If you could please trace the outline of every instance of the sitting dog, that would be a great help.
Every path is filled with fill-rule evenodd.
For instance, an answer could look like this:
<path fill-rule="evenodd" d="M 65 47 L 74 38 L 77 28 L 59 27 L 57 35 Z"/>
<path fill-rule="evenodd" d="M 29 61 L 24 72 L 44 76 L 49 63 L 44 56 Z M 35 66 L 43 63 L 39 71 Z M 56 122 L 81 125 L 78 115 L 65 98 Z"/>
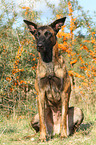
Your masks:
<path fill-rule="evenodd" d="M 27 25 L 31 34 L 35 36 L 37 46 L 37 50 L 39 55 L 39 57 L 36 74 L 35 87 L 38 93 L 37 101 L 38 105 L 38 110 L 39 114 L 37 114 L 32 122 L 32 126 L 37 130 L 40 130 L 40 140 L 45 142 L 47 133 L 55 134 L 59 133 L 61 134 L 61 138 L 67 137 L 67 135 L 69 135 L 72 130 L 70 130 L 70 127 L 75 125 L 73 119 L 66 119 L 69 118 L 74 118 L 74 113 L 70 115 L 73 109 L 68 110 L 71 87 L 70 78 L 67 71 L 64 59 L 58 52 L 58 46 L 57 39 L 56 35 L 65 21 L 66 17 L 58 19 L 49 25 L 43 26 L 39 26 L 36 24 L 32 22 L 25 20 L 24 21 Z M 69 126 L 69 133 L 67 133 L 67 127 L 68 123 L 66 123 L 71 121 L 72 122 Z M 81 119 L 78 121 L 82 120 L 82 117 L 78 119 Z M 77 113 L 76 115 L 75 113 L 75 119 L 76 117 Z M 36 127 L 36 123 L 38 124 Z"/>

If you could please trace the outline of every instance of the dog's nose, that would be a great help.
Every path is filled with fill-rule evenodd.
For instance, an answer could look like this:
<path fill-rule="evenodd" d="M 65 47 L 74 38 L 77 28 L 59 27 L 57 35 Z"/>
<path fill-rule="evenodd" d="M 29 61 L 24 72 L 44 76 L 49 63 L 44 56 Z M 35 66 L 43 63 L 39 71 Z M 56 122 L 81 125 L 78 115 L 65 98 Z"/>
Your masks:
<path fill-rule="evenodd" d="M 41 43 L 37 44 L 38 49 L 39 48 L 42 48 L 43 47 L 42 43 Z"/>
<path fill-rule="evenodd" d="M 42 52 L 40 51 L 44 51 L 44 47 L 42 43 L 38 43 L 37 46 L 37 51 Z"/>
<path fill-rule="evenodd" d="M 42 43 L 38 43 L 37 46 L 37 51 L 41 52 L 39 51 L 41 51 L 43 47 Z"/>

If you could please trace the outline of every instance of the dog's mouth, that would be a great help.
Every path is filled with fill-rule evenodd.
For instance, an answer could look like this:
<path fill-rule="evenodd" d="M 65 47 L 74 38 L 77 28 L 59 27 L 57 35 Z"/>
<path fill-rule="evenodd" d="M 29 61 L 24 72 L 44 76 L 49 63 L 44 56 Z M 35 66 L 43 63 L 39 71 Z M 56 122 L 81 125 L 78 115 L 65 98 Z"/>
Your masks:
<path fill-rule="evenodd" d="M 37 51 L 40 52 L 41 52 L 41 53 L 46 51 L 45 47 L 37 47 Z"/>

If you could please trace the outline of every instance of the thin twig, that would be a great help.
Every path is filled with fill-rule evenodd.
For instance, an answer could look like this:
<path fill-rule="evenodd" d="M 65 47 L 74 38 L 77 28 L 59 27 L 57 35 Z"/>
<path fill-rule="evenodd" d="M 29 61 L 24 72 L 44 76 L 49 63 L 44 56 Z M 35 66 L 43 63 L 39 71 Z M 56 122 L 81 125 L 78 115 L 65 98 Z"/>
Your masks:
<path fill-rule="evenodd" d="M 18 41 L 20 48 L 22 47 L 20 42 L 17 30 L 16 28 L 16 32 Z"/>
<path fill-rule="evenodd" d="M 6 129 L 7 128 L 5 128 L 0 135 L 1 138 L 2 135 Z"/>

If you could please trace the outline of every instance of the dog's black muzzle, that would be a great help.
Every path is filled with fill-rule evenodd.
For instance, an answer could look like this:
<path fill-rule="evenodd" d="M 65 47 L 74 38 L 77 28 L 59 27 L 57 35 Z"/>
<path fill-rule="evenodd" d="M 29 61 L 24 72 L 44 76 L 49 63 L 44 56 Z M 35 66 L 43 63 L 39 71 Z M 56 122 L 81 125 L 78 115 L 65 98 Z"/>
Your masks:
<path fill-rule="evenodd" d="M 40 52 L 45 52 L 46 51 L 45 48 L 44 43 L 40 41 L 39 43 L 38 41 L 37 47 L 37 51 Z"/>
<path fill-rule="evenodd" d="M 38 39 L 37 44 L 37 51 L 40 52 L 45 52 L 46 50 L 46 45 L 45 47 L 46 42 L 46 38 L 43 36 L 42 36 Z"/>

